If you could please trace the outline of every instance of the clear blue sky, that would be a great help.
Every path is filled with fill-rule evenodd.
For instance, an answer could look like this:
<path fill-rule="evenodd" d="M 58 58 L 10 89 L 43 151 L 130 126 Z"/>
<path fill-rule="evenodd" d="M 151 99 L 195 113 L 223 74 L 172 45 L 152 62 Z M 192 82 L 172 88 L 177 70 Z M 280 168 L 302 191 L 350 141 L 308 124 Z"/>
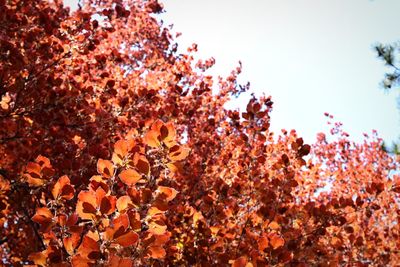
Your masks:
<path fill-rule="evenodd" d="M 200 58 L 215 57 L 217 64 L 211 73 L 226 76 L 240 59 L 243 64 L 242 82 L 250 81 L 252 91 L 259 95 L 263 92 L 272 97 L 275 103 L 272 115 L 272 128 L 276 131 L 293 128 L 309 142 L 315 141 L 316 133 L 327 129 L 324 111 L 334 115 L 336 119 L 344 123 L 344 128 L 354 140 L 361 140 L 363 133 L 376 129 L 381 137 L 388 141 L 397 140 L 400 134 L 400 117 L 396 105 L 397 92 L 385 93 L 379 86 L 385 71 L 382 62 L 378 60 L 372 48 L 376 42 L 392 42 L 400 40 L 400 29 L 398 19 L 400 8 L 399 0 L 257 0 L 163 0 L 166 11 L 161 17 L 168 24 L 175 24 L 174 29 L 184 34 L 176 40 L 182 52 L 194 42 L 198 44 Z M 233 102 L 232 107 L 243 107 L 244 100 Z"/>

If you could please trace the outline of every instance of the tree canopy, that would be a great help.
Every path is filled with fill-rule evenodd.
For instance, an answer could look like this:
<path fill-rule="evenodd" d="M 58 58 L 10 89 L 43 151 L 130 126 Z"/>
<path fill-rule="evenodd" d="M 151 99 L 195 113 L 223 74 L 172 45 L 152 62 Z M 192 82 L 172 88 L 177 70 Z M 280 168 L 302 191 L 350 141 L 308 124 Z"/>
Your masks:
<path fill-rule="evenodd" d="M 214 59 L 194 61 L 196 44 L 180 55 L 173 34 L 156 16 L 164 7 L 155 0 L 88 0 L 73 14 L 59 0 L 0 0 L 0 251 L 2 264 L 6 266 L 33 264 L 40 266 L 341 266 L 393 266 L 400 262 L 400 190 L 399 159 L 381 150 L 382 140 L 374 134 L 362 143 L 351 142 L 339 123 L 332 122 L 332 139 L 320 133 L 316 144 L 306 145 L 294 130 L 274 134 L 270 129 L 270 118 L 273 105 L 271 97 L 251 98 L 244 112 L 224 109 L 224 105 L 231 98 L 249 89 L 236 81 L 242 69 L 240 63 L 227 78 L 214 79 L 205 72 L 214 65 Z"/>

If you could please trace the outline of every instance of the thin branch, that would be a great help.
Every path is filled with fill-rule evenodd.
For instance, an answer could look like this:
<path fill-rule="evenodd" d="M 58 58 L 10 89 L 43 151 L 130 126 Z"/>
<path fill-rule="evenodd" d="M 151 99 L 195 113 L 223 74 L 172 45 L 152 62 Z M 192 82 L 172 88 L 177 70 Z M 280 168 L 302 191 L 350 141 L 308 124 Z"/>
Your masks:
<path fill-rule="evenodd" d="M 36 237 L 39 242 L 41 251 L 46 249 L 46 247 L 42 238 L 42 237 L 39 232 L 37 228 L 36 223 L 32 221 L 32 219 L 27 210 L 23 208 L 23 211 L 26 217 L 28 218 L 29 222 L 29 223 L 34 231 Z"/>

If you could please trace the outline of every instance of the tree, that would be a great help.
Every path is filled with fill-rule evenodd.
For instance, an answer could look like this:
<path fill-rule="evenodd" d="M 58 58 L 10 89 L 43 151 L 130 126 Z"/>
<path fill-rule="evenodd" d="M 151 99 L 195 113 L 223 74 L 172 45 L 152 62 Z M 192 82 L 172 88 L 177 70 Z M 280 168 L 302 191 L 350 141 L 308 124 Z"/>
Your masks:
<path fill-rule="evenodd" d="M 399 44 L 393 44 L 387 45 L 379 44 L 375 46 L 375 49 L 377 53 L 379 59 L 383 60 L 386 66 L 391 67 L 392 71 L 385 74 L 385 79 L 384 79 L 382 84 L 385 89 L 390 89 L 395 87 L 399 85 L 400 79 L 400 70 L 398 64 L 398 54 L 400 50 Z"/>
<path fill-rule="evenodd" d="M 396 43 L 388 45 L 379 44 L 374 47 L 376 51 L 379 59 L 381 59 L 385 64 L 387 66 L 392 70 L 386 73 L 384 79 L 382 83 L 384 89 L 389 90 L 398 88 L 400 81 L 400 76 L 399 59 L 398 59 L 400 51 L 400 45 Z M 395 154 L 400 154 L 399 145 L 393 142 L 393 146 L 389 149 L 384 143 L 383 150 L 391 152 Z M 398 104 L 400 108 L 399 97 L 398 99 Z"/>
<path fill-rule="evenodd" d="M 225 102 L 249 88 L 236 83 L 241 70 L 240 64 L 227 78 L 218 80 L 218 93 L 212 93 L 213 79 L 204 72 L 214 64 L 212 60 L 194 62 L 195 44 L 184 54 L 178 54 L 172 33 L 153 15 L 163 11 L 162 5 L 155 0 L 143 1 L 101 0 L 85 1 L 84 6 L 72 14 L 58 1 L 29 0 L 2 0 L 0 4 L 1 75 L 0 190 L 0 252 L 3 265 L 16 266 L 34 263 L 41 266 L 156 266 L 171 265 L 224 266 L 341 265 L 372 266 L 393 265 L 399 262 L 399 203 L 400 183 L 398 159 L 381 150 L 382 140 L 374 136 L 361 144 L 351 143 L 337 123 L 332 131 L 338 139 L 329 143 L 322 133 L 314 146 L 306 145 L 294 130 L 276 136 L 269 130 L 272 104 L 271 97 L 251 98 L 244 113 L 224 109 Z M 320 193 L 327 186 L 331 186 L 330 192 Z"/>

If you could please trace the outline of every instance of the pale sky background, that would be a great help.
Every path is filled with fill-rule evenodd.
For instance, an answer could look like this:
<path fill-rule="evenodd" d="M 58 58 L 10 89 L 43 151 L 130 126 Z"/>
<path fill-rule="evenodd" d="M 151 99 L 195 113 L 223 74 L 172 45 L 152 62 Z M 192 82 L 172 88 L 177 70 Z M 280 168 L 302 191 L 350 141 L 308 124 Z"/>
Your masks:
<path fill-rule="evenodd" d="M 166 25 L 174 24 L 174 30 L 183 33 L 177 40 L 180 50 L 183 51 L 194 42 L 198 44 L 200 58 L 215 57 L 216 65 L 210 73 L 225 76 L 236 66 L 238 61 L 242 61 L 243 69 L 240 80 L 244 83 L 250 80 L 252 92 L 259 96 L 263 91 L 267 95 L 271 95 L 274 102 L 274 109 L 271 116 L 272 130 L 295 129 L 308 142 L 315 141 L 316 132 L 327 131 L 325 112 L 333 114 L 336 120 L 343 122 L 345 131 L 351 134 L 351 139 L 361 141 L 363 132 L 370 133 L 373 128 L 387 141 L 398 140 L 400 133 L 400 118 L 396 103 L 397 91 L 386 93 L 379 86 L 385 71 L 383 63 L 377 58 L 372 46 L 378 42 L 389 43 L 400 40 L 400 30 L 398 19 L 400 8 L 400 0 L 213 0 L 163 0 L 164 6 L 167 12 L 161 15 Z M 232 107 L 245 107 L 247 100 L 242 98 L 232 104 Z"/>

